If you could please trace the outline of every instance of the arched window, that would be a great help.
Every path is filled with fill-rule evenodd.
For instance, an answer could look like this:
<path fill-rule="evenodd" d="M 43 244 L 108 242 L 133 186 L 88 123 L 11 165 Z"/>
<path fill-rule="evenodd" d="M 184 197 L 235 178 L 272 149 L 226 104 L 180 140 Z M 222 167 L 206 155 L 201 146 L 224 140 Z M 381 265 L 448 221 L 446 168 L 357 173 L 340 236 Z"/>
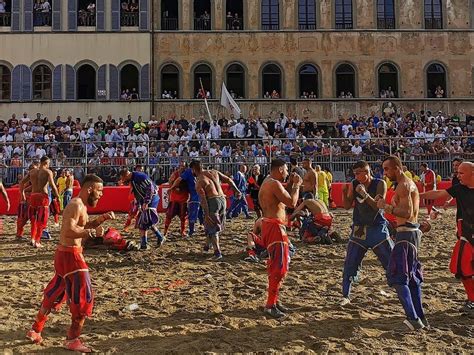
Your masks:
<path fill-rule="evenodd" d="M 96 0 L 78 0 L 77 13 L 78 19 L 77 17 L 77 22 L 78 26 L 83 26 L 96 27 Z"/>
<path fill-rule="evenodd" d="M 300 98 L 318 98 L 318 71 L 315 66 L 310 64 L 306 64 L 301 67 L 299 71 L 299 90 Z"/>
<path fill-rule="evenodd" d="M 210 0 L 194 0 L 194 30 L 202 31 L 203 30 L 211 30 L 212 14 L 212 8 Z"/>
<path fill-rule="evenodd" d="M 262 30 L 279 30 L 279 0 L 261 0 L 261 22 Z"/>
<path fill-rule="evenodd" d="M 129 96 L 133 100 L 139 100 L 139 72 L 136 66 L 131 64 L 127 64 L 121 69 L 120 74 L 120 85 L 122 94 L 126 93 L 128 98 Z"/>
<path fill-rule="evenodd" d="M 235 98 L 245 98 L 245 72 L 243 67 L 239 64 L 232 64 L 227 68 L 226 75 L 226 86 L 231 95 Z"/>
<path fill-rule="evenodd" d="M 446 76 L 446 71 L 444 66 L 438 63 L 434 63 L 429 65 L 427 69 L 426 75 L 427 81 L 427 97 L 432 98 L 443 98 L 447 97 Z"/>
<path fill-rule="evenodd" d="M 355 71 L 352 65 L 348 64 L 340 64 L 337 68 L 335 73 L 336 77 L 336 93 L 337 97 L 342 98 L 348 98 L 355 97 Z"/>
<path fill-rule="evenodd" d="M 162 98 L 171 98 L 178 99 L 180 90 L 179 83 L 179 69 L 175 65 L 169 64 L 163 67 L 161 71 L 161 80 Z"/>
<path fill-rule="evenodd" d="M 33 71 L 33 99 L 38 100 L 50 100 L 52 97 L 52 75 L 51 71 L 49 67 L 45 65 L 38 65 Z"/>
<path fill-rule="evenodd" d="M 442 6 L 442 0 L 424 0 L 424 7 L 425 29 L 443 29 Z"/>
<path fill-rule="evenodd" d="M 83 64 L 77 71 L 77 80 L 76 78 L 77 86 L 77 100 L 96 100 L 96 70 L 92 66 L 88 64 Z"/>
<path fill-rule="evenodd" d="M 353 29 L 353 15 L 352 0 L 335 0 L 335 29 Z"/>
<path fill-rule="evenodd" d="M 42 2 L 40 1 L 35 1 L 33 5 L 33 26 L 51 26 L 52 18 L 52 12 L 53 0 L 50 0 Z"/>
<path fill-rule="evenodd" d="M 4 12 L 1 12 L 0 10 L 0 27 L 10 27 L 11 25 L 11 0 L 7 0 L 5 1 L 4 2 Z"/>
<path fill-rule="evenodd" d="M 315 0 L 298 0 L 298 21 L 300 30 L 312 30 L 316 29 L 316 7 Z"/>
<path fill-rule="evenodd" d="M 210 93 L 211 97 L 213 96 L 212 77 L 212 70 L 207 64 L 202 64 L 197 66 L 194 70 L 194 93 L 196 98 L 201 98 L 201 81 L 203 87 L 205 91 Z"/>
<path fill-rule="evenodd" d="M 138 0 L 121 0 L 120 19 L 120 25 L 123 27 L 139 27 L 139 4 Z"/>
<path fill-rule="evenodd" d="M 378 72 L 379 96 L 382 98 L 396 98 L 399 96 L 398 91 L 398 70 L 393 64 L 389 63 L 384 63 L 379 67 Z"/>
<path fill-rule="evenodd" d="M 265 98 L 281 98 L 282 94 L 282 76 L 281 69 L 275 64 L 267 64 L 262 71 L 262 96 Z"/>
<path fill-rule="evenodd" d="M 162 14 L 161 19 L 161 30 L 169 30 L 173 31 L 179 29 L 179 19 L 178 0 L 161 0 L 161 10 Z"/>
<path fill-rule="evenodd" d="M 243 18 L 244 20 L 243 12 L 244 8 L 243 7 L 243 0 L 226 0 L 226 30 L 244 30 L 244 25 Z"/>
<path fill-rule="evenodd" d="M 6 66 L 4 65 L 0 65 L 0 100 L 10 100 L 11 96 L 11 73 L 10 69 Z"/>
<path fill-rule="evenodd" d="M 377 0 L 377 29 L 395 29 L 395 13 L 394 0 Z"/>

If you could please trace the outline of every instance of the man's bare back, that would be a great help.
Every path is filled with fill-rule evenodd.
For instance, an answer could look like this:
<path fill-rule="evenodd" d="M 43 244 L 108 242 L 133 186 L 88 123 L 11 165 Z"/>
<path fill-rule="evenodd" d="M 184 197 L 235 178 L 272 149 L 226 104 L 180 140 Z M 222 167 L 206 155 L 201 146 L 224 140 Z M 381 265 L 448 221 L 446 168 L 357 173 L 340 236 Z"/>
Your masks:
<path fill-rule="evenodd" d="M 308 199 L 303 202 L 305 207 L 310 211 L 313 216 L 322 213 L 324 214 L 329 212 L 325 204 L 322 202 L 318 200 L 312 199 Z"/>
<path fill-rule="evenodd" d="M 48 185 L 49 181 L 53 178 L 53 174 L 50 170 L 46 168 L 41 167 L 37 169 L 32 169 L 30 172 L 30 179 L 32 187 L 32 193 L 43 193 L 48 194 Z"/>

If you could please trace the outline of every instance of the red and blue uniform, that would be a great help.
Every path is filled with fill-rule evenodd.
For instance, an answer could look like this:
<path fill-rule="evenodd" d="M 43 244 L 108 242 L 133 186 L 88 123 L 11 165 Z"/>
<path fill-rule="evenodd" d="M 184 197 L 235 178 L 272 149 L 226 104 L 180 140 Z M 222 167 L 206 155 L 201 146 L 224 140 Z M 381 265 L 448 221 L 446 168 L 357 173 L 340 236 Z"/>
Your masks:
<path fill-rule="evenodd" d="M 31 225 L 31 239 L 37 242 L 41 242 L 40 241 L 43 231 L 47 226 L 49 215 L 49 208 L 50 202 L 48 194 L 41 192 L 39 193 L 31 193 L 30 198 L 30 203 L 28 213 L 30 219 Z"/>

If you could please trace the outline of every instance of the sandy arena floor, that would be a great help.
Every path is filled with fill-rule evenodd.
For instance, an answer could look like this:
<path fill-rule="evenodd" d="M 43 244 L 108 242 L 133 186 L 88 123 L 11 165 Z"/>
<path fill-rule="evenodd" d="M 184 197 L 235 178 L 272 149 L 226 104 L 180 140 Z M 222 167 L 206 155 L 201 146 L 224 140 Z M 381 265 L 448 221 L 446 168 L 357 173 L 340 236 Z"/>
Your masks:
<path fill-rule="evenodd" d="M 466 298 L 462 286 L 449 272 L 448 266 L 451 249 L 455 242 L 454 213 L 450 210 L 447 216 L 434 222 L 432 231 L 424 236 L 420 255 L 425 268 L 424 303 L 431 329 L 407 334 L 402 326 L 403 314 L 395 294 L 386 284 L 383 270 L 371 252 L 365 260 L 362 280 L 354 289 L 352 305 L 345 308 L 338 307 L 345 245 L 321 246 L 296 244 L 298 251 L 292 262 L 281 296 L 282 301 L 293 310 L 283 322 L 264 318 L 261 310 L 266 294 L 266 273 L 264 264 L 250 264 L 243 261 L 244 238 L 252 223 L 239 218 L 228 223 L 226 231 L 222 236 L 223 262 L 207 261 L 208 256 L 201 253 L 202 235 L 183 241 L 174 229 L 174 234 L 161 250 L 154 249 L 144 252 L 121 253 L 101 250 L 86 251 L 85 257 L 89 264 L 96 298 L 93 318 L 86 321 L 83 339 L 99 352 L 144 353 L 265 352 L 269 351 L 308 352 L 472 352 L 474 348 L 474 320 L 462 316 L 457 312 Z M 61 347 L 69 321 L 67 306 L 59 314 L 51 316 L 43 334 L 45 339 L 41 346 L 30 344 L 25 338 L 42 298 L 42 289 L 53 275 L 53 256 L 58 234 L 58 229 L 51 229 L 56 241 L 45 242 L 46 248 L 39 250 L 32 249 L 25 241 L 15 241 L 14 218 L 4 218 L 4 232 L 0 239 L 0 290 L 1 298 L 0 347 L 5 353 L 32 352 L 52 353 L 65 352 Z M 337 228 L 345 237 L 348 233 L 351 213 L 338 211 Z M 122 226 L 125 216 L 121 214 L 113 226 Z M 135 302 L 139 309 L 132 311 L 125 308 Z"/>

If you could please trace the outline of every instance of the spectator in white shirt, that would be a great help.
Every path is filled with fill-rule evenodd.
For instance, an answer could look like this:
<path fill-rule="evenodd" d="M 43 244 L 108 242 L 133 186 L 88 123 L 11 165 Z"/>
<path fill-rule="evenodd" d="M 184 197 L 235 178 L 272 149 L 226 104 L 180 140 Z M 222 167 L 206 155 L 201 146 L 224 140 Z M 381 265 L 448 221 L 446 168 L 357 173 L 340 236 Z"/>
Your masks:
<path fill-rule="evenodd" d="M 212 139 L 219 139 L 221 136 L 221 128 L 216 121 L 213 121 L 213 122 L 210 127 L 211 140 Z"/>
<path fill-rule="evenodd" d="M 359 142 L 357 139 L 351 149 L 351 151 L 354 155 L 359 156 L 361 153 L 362 155 L 362 147 L 361 147 Z"/>

